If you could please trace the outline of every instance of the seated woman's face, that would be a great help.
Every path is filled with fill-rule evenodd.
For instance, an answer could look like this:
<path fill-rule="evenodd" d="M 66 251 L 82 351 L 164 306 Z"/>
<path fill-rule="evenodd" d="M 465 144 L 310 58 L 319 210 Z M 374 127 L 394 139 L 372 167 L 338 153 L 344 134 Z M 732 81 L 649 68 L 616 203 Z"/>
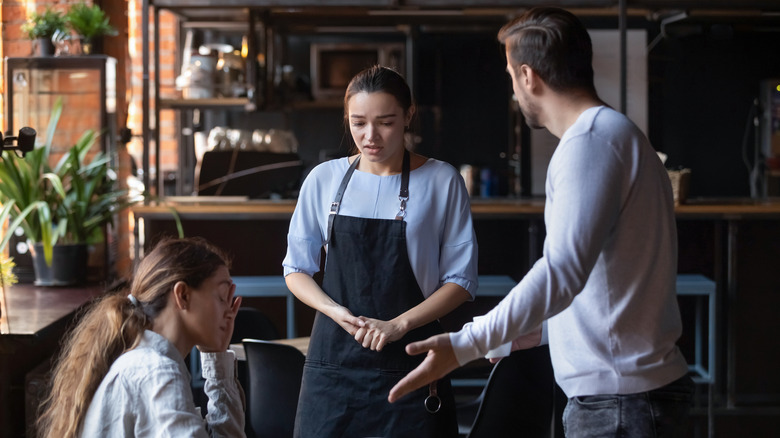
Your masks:
<path fill-rule="evenodd" d="M 206 348 L 211 351 L 223 351 L 228 345 L 221 345 L 231 337 L 232 333 L 227 333 L 228 329 L 232 332 L 233 326 L 230 322 L 233 317 L 231 310 L 235 289 L 227 267 L 221 266 L 198 287 L 193 290 L 189 312 L 192 317 L 187 319 L 193 323 L 188 324 L 190 333 L 196 345 Z"/>

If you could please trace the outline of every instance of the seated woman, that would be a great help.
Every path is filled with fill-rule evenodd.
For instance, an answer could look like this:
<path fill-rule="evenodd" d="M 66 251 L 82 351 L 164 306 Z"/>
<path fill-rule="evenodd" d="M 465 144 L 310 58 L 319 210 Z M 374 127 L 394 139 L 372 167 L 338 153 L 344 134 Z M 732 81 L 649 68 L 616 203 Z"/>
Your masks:
<path fill-rule="evenodd" d="M 241 298 L 234 296 L 235 288 L 228 270 L 230 264 L 222 252 L 202 239 L 171 239 L 162 242 L 140 262 L 128 294 L 124 293 L 107 295 L 94 304 L 68 336 L 53 372 L 51 393 L 42 405 L 43 413 L 38 422 L 39 435 L 43 437 L 125 437 L 156 436 L 195 437 L 220 436 L 244 436 L 244 413 L 243 392 L 235 376 L 235 356 L 228 348 Z M 208 408 L 205 420 L 194 405 L 189 373 L 183 359 L 195 345 L 200 349 Z"/>

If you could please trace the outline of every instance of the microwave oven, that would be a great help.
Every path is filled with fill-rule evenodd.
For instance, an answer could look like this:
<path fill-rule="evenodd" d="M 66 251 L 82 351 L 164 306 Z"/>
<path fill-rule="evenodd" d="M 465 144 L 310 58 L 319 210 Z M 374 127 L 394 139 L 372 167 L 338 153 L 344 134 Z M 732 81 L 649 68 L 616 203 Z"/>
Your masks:
<path fill-rule="evenodd" d="M 392 68 L 404 76 L 404 57 L 405 49 L 403 43 L 313 43 L 311 47 L 310 55 L 312 87 L 312 95 L 315 100 L 341 100 L 352 77 L 362 70 L 377 64 Z"/>

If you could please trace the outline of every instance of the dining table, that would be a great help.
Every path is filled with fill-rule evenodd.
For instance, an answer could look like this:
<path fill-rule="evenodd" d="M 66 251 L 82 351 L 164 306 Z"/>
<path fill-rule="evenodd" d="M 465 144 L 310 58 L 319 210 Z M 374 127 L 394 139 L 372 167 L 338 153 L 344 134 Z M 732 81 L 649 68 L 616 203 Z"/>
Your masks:
<path fill-rule="evenodd" d="M 309 348 L 310 336 L 302 337 L 269 340 L 269 342 L 292 346 L 299 350 L 305 357 Z M 235 344 L 230 344 L 229 349 L 234 351 L 237 360 L 241 361 L 245 361 L 246 357 L 243 345 L 242 343 L 233 343 Z"/>

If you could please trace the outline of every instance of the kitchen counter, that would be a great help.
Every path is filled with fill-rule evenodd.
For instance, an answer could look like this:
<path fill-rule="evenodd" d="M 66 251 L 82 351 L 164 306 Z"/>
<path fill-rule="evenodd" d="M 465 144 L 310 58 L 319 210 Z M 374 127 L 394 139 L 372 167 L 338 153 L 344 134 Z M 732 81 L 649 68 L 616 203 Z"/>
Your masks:
<path fill-rule="evenodd" d="M 755 200 L 748 198 L 695 198 L 689 200 L 684 204 L 676 206 L 675 209 L 678 218 L 687 218 L 704 217 L 730 219 L 747 219 L 751 218 L 760 219 L 780 218 L 780 198 L 772 198 L 765 200 Z"/>
<path fill-rule="evenodd" d="M 188 198 L 177 198 L 179 202 L 166 202 L 135 206 L 132 210 L 136 217 L 155 219 L 172 218 L 174 210 L 182 219 L 218 219 L 233 220 L 256 219 L 288 219 L 292 214 L 296 204 L 296 200 L 256 200 L 236 201 L 229 199 L 225 202 L 209 196 L 200 202 L 196 196 Z M 780 199 L 772 199 L 764 201 L 758 201 L 747 198 L 735 198 L 731 199 L 715 198 L 709 199 L 690 199 L 689 202 L 675 207 L 678 218 L 744 219 L 749 218 L 780 218 Z M 488 218 L 538 218 L 544 213 L 544 200 L 540 198 L 524 199 L 498 198 L 494 199 L 474 198 L 472 202 L 472 212 L 475 219 Z"/>

